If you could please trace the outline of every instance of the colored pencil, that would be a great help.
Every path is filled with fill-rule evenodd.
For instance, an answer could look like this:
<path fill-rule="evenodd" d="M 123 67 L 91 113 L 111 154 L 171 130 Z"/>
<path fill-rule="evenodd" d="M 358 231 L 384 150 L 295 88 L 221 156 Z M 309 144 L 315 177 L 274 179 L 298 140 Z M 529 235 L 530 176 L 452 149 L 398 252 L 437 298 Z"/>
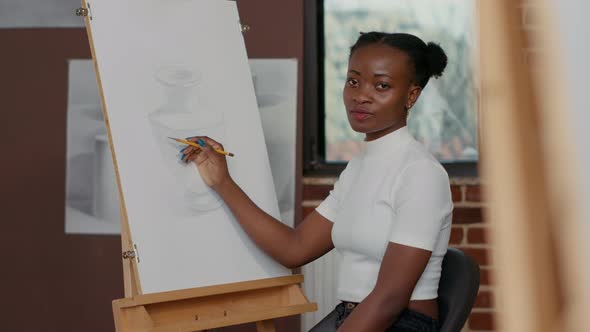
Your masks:
<path fill-rule="evenodd" d="M 169 138 L 180 143 L 186 144 L 197 148 L 202 148 L 200 145 L 194 142 L 183 139 L 182 139 L 170 137 Z M 214 149 L 216 148 L 212 149 L 218 153 L 228 156 L 233 157 L 234 155 L 233 153 L 225 151 L 220 149 Z"/>

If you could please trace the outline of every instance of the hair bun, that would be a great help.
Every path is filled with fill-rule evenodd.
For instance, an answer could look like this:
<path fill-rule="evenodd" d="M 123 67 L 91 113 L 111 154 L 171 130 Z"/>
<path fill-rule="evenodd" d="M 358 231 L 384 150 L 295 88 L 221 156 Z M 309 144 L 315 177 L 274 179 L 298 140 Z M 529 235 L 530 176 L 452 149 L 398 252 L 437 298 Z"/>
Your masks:
<path fill-rule="evenodd" d="M 447 57 L 443 49 L 437 44 L 432 42 L 427 42 L 427 55 L 428 63 L 431 75 L 437 77 L 437 78 L 441 76 L 447 64 Z"/>

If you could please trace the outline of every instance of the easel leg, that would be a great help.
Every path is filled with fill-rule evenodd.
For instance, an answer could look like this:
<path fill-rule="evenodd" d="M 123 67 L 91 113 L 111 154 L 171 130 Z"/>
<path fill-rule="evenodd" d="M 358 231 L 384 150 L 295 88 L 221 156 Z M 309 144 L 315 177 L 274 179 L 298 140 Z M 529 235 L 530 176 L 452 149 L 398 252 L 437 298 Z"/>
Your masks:
<path fill-rule="evenodd" d="M 256 323 L 257 328 L 257 332 L 276 332 L 275 327 L 274 329 L 274 324 L 272 320 L 267 320 L 263 321 L 260 321 Z"/>

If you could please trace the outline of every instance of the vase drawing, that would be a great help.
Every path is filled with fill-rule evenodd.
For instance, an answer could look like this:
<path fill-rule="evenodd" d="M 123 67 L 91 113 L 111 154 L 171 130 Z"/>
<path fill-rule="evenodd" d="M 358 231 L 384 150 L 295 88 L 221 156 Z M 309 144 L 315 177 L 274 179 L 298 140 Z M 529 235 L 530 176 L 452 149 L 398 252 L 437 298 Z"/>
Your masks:
<path fill-rule="evenodd" d="M 280 126 L 275 125 L 284 121 L 289 118 L 291 110 L 289 106 L 289 100 L 286 96 L 275 93 L 270 93 L 262 92 L 257 95 L 257 101 L 261 118 L 261 123 L 264 131 L 265 141 L 269 158 L 277 200 L 279 204 L 279 209 L 282 213 L 293 209 L 294 199 L 293 181 L 295 174 L 285 174 L 285 170 L 290 169 L 295 162 L 292 154 L 283 153 L 289 150 L 292 143 L 292 138 L 286 134 L 286 124 Z"/>
<path fill-rule="evenodd" d="M 178 186 L 183 188 L 186 206 L 193 211 L 200 212 L 208 211 L 219 208 L 222 203 L 221 199 L 202 179 L 194 163 L 186 163 L 180 160 L 180 150 L 187 145 L 174 142 L 169 137 L 179 138 L 183 139 L 194 136 L 207 136 L 223 143 L 225 136 L 223 113 L 210 107 L 205 107 L 198 97 L 199 93 L 198 89 L 201 77 L 199 72 L 189 66 L 177 65 L 163 66 L 156 71 L 156 79 L 164 87 L 166 98 L 165 103 L 153 112 L 148 115 L 153 132 L 163 160 Z"/>
<path fill-rule="evenodd" d="M 105 132 L 95 136 L 95 162 L 93 182 L 93 215 L 98 218 L 109 222 L 118 223 L 120 219 L 120 204 L 116 179 L 108 138 Z"/>

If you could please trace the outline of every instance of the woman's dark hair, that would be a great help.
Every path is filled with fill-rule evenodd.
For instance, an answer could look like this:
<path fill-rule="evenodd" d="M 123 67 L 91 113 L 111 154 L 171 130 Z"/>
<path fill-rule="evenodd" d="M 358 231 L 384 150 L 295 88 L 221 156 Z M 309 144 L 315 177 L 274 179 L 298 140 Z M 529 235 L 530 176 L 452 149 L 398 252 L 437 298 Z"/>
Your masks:
<path fill-rule="evenodd" d="M 350 50 L 350 57 L 359 48 L 369 45 L 376 44 L 383 44 L 403 51 L 409 56 L 414 67 L 415 75 L 415 82 L 423 89 L 433 75 L 437 78 L 441 76 L 447 64 L 447 57 L 444 51 L 439 45 L 432 42 L 426 43 L 419 38 L 413 35 L 405 33 L 392 33 L 374 32 L 361 33 L 357 40 Z"/>

